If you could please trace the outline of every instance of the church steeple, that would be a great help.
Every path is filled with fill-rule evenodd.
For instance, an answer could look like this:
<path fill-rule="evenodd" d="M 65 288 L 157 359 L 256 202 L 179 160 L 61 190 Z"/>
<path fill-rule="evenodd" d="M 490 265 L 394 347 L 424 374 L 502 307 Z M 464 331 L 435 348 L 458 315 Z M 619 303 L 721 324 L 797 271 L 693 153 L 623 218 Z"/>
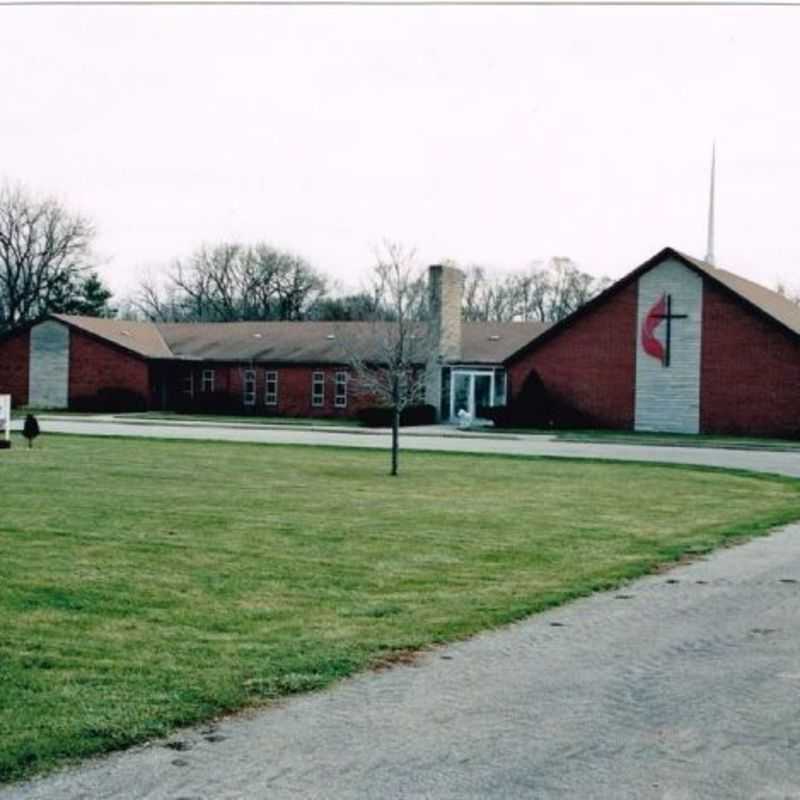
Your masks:
<path fill-rule="evenodd" d="M 704 260 L 709 264 L 713 266 L 715 262 L 714 249 L 714 233 L 715 199 L 715 140 L 712 145 L 711 173 L 710 178 L 710 189 L 708 219 L 707 248 L 706 256 Z"/>

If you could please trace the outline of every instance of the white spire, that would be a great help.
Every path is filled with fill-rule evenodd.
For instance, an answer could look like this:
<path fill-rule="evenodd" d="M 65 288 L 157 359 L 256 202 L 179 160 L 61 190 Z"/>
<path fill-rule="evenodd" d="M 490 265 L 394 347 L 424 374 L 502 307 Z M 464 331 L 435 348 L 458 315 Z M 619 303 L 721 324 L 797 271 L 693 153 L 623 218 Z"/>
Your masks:
<path fill-rule="evenodd" d="M 707 251 L 704 261 L 713 266 L 715 262 L 714 249 L 714 225 L 715 203 L 715 140 L 712 145 L 712 156 L 711 165 L 710 188 L 709 207 L 708 218 Z"/>

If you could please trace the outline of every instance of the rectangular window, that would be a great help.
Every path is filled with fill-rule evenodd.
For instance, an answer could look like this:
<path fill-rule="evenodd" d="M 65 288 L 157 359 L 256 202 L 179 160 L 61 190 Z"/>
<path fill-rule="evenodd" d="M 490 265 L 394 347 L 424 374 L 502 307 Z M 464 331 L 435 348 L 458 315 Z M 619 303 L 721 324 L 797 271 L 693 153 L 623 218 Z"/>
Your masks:
<path fill-rule="evenodd" d="M 441 402 L 440 413 L 443 420 L 447 420 L 450 418 L 451 404 L 450 394 L 451 392 L 451 370 L 448 366 L 441 369 Z"/>
<path fill-rule="evenodd" d="M 317 407 L 324 406 L 324 372 L 312 372 L 312 406 Z"/>
<path fill-rule="evenodd" d="M 277 371 L 265 371 L 265 405 L 278 405 L 278 375 Z"/>
<path fill-rule="evenodd" d="M 505 369 L 497 368 L 494 375 L 494 393 L 493 406 L 502 406 L 506 405 L 507 399 L 507 378 Z"/>
<path fill-rule="evenodd" d="M 342 371 L 336 372 L 335 381 L 335 406 L 339 408 L 345 408 L 347 405 L 347 384 L 348 376 L 347 372 Z"/>
<path fill-rule="evenodd" d="M 204 393 L 213 393 L 215 390 L 215 370 L 211 369 L 207 369 L 202 371 L 202 387 L 201 391 Z"/>
<path fill-rule="evenodd" d="M 194 392 L 194 388 L 193 373 L 189 372 L 191 373 L 186 374 L 183 379 L 182 392 L 185 396 L 193 397 Z"/>
<path fill-rule="evenodd" d="M 256 398 L 256 374 L 255 370 L 244 370 L 243 400 L 244 404 L 250 406 L 255 404 Z"/>

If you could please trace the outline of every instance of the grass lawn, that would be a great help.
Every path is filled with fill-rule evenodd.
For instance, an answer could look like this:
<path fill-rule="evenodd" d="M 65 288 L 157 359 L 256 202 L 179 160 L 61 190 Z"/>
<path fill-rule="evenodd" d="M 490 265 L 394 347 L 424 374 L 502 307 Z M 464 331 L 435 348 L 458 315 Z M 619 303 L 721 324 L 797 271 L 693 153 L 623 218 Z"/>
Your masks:
<path fill-rule="evenodd" d="M 399 478 L 387 477 L 388 454 L 344 449 L 58 436 L 48 435 L 29 451 L 18 436 L 11 451 L 0 452 L 0 485 L 4 490 L 0 522 L 0 780 L 16 779 L 77 757 L 121 747 L 229 710 L 320 687 L 400 652 L 465 636 L 644 573 L 687 552 L 703 552 L 731 537 L 751 535 L 800 517 L 800 482 L 742 473 L 651 465 L 405 452 Z"/>

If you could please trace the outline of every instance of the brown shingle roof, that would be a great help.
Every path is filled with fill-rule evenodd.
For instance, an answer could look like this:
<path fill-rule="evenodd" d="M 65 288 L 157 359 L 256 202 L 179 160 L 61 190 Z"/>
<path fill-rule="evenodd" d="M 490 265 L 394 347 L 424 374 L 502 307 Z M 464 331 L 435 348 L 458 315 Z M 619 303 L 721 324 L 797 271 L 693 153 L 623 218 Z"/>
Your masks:
<path fill-rule="evenodd" d="M 357 346 L 360 356 L 367 360 L 379 358 L 380 350 L 371 346 L 380 334 L 380 324 L 361 322 L 237 322 L 233 323 L 181 323 L 159 324 L 159 330 L 176 358 L 228 361 L 235 360 L 266 361 L 284 363 L 341 363 L 347 360 L 347 352 Z M 462 330 L 462 363 L 501 363 L 509 355 L 543 331 L 547 325 L 534 322 L 522 323 L 464 323 Z"/>
<path fill-rule="evenodd" d="M 721 284 L 800 336 L 800 306 L 775 291 L 723 269 L 719 268 L 675 250 L 675 252 L 708 277 Z"/>
<path fill-rule="evenodd" d="M 501 364 L 513 353 L 536 338 L 550 326 L 546 322 L 525 322 L 495 323 L 462 323 L 462 363 Z"/>
<path fill-rule="evenodd" d="M 141 322 L 57 314 L 53 314 L 52 317 L 69 325 L 111 342 L 140 355 L 150 358 L 171 358 L 172 354 L 156 326 L 150 322 Z"/>
<path fill-rule="evenodd" d="M 261 361 L 303 363 L 341 363 L 346 357 L 341 335 L 341 327 L 345 323 L 311 322 L 231 322 L 227 323 L 171 323 L 159 324 L 159 328 L 174 357 L 193 360 L 232 361 Z M 360 323 L 347 323 L 350 327 Z"/>
<path fill-rule="evenodd" d="M 168 323 L 136 322 L 55 314 L 54 318 L 148 358 L 190 360 L 227 361 L 252 361 L 282 363 L 342 364 L 348 360 L 348 353 L 356 349 L 364 360 L 377 360 L 381 354 L 376 342 L 380 337 L 381 323 L 357 322 L 242 322 L 220 323 Z M 540 334 L 548 326 L 537 322 L 518 323 L 463 323 L 461 363 L 482 364 L 500 364 L 511 354 Z"/>
<path fill-rule="evenodd" d="M 254 361 L 284 363 L 340 364 L 347 361 L 347 352 L 357 343 L 362 359 L 373 360 L 379 356 L 379 349 L 368 352 L 378 330 L 373 323 L 345 322 L 244 322 L 222 323 L 168 323 L 134 322 L 62 315 L 52 315 L 57 319 L 148 358 L 223 361 Z M 727 289 L 795 334 L 800 335 L 800 307 L 770 289 L 670 248 L 666 248 L 573 314 L 552 326 L 537 322 L 511 323 L 462 323 L 462 364 L 499 364 L 511 359 L 555 335 L 573 320 L 667 257 L 676 257 L 691 268 Z"/>

